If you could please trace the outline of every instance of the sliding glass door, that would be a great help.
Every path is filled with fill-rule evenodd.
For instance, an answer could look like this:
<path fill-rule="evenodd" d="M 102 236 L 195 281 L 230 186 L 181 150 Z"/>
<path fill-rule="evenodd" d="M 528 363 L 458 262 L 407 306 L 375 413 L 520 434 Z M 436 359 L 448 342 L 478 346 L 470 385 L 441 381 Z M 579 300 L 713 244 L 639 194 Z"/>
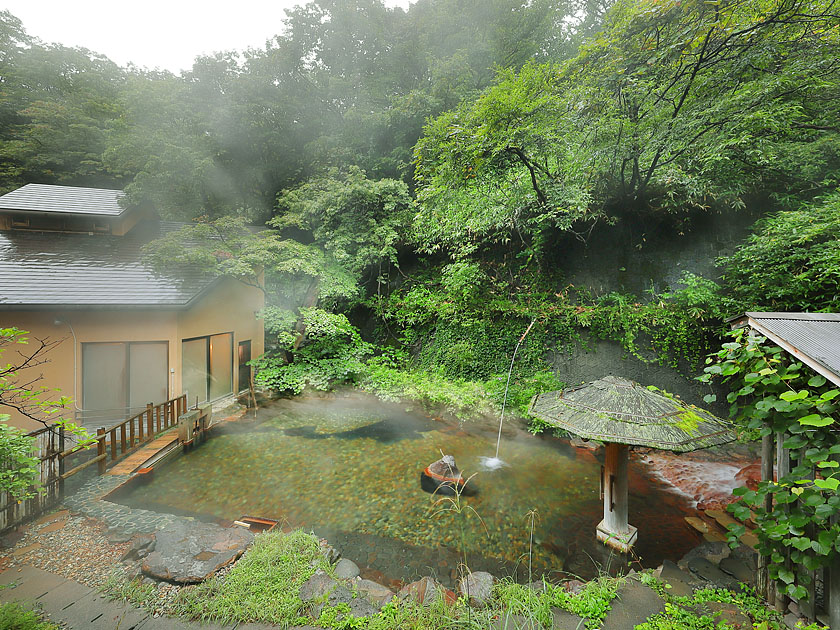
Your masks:
<path fill-rule="evenodd" d="M 85 424 L 101 424 L 126 418 L 143 409 L 148 402 L 159 403 L 168 399 L 168 342 L 95 342 L 82 344 L 82 417 Z"/>
<path fill-rule="evenodd" d="M 214 335 L 183 340 L 182 345 L 182 377 L 183 389 L 187 396 L 189 404 L 219 399 L 233 392 L 233 333 L 222 333 Z"/>

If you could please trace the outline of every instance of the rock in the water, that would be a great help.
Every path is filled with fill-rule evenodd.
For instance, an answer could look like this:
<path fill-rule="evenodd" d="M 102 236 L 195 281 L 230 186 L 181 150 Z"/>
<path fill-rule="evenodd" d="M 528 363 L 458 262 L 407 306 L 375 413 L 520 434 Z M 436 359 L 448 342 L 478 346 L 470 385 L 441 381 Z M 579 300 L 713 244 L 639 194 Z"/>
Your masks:
<path fill-rule="evenodd" d="M 354 582 L 353 585 L 362 597 L 363 597 L 376 606 L 381 607 L 393 600 L 395 596 L 394 592 L 379 583 L 365 579 L 361 579 Z"/>
<path fill-rule="evenodd" d="M 143 561 L 142 569 L 145 574 L 160 580 L 184 584 L 201 582 L 223 567 L 236 560 L 253 541 L 254 535 L 243 527 L 226 528 L 210 523 L 176 521 L 155 533 L 155 549 Z"/>
<path fill-rule="evenodd" d="M 428 466 L 429 471 L 437 475 L 453 479 L 462 479 L 462 474 L 457 465 L 453 456 L 449 455 L 444 455 L 442 458 L 434 462 Z"/>
<path fill-rule="evenodd" d="M 341 579 L 350 579 L 360 576 L 360 569 L 355 563 L 348 559 L 342 557 L 335 566 L 335 570 L 334 572 L 336 576 Z"/>
<path fill-rule="evenodd" d="M 628 579 L 624 585 L 619 588 L 616 599 L 612 601 L 610 609 L 601 627 L 602 630 L 627 630 L 641 624 L 651 616 L 664 611 L 664 602 L 655 591 L 635 579 Z"/>
<path fill-rule="evenodd" d="M 454 602 L 456 598 L 455 594 L 447 589 L 437 581 L 430 577 L 424 577 L 419 580 L 404 586 L 396 596 L 402 601 L 411 599 L 423 605 L 428 605 L 434 602 L 439 596 L 444 598 L 450 602 Z"/>
<path fill-rule="evenodd" d="M 488 572 L 479 571 L 470 573 L 461 579 L 458 584 L 458 591 L 463 595 L 467 597 L 471 605 L 478 607 L 483 607 L 491 597 L 494 581 L 494 577 Z"/>

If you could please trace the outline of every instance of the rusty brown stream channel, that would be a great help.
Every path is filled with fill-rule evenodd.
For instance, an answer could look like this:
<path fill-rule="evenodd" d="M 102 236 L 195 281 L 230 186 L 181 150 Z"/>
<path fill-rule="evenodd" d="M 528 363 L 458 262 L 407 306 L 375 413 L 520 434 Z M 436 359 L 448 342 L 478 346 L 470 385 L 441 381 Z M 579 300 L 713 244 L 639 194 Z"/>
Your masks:
<path fill-rule="evenodd" d="M 528 580 L 529 550 L 533 577 L 557 578 L 569 574 L 589 579 L 602 570 L 626 566 L 628 559 L 615 556 L 595 540 L 595 526 L 603 516 L 599 490 L 600 463 L 596 454 L 553 437 L 536 437 L 509 425 L 502 439 L 502 456 L 510 467 L 480 472 L 479 458 L 495 452 L 495 428 L 481 423 L 450 423 L 366 395 L 353 392 L 325 397 L 303 397 L 278 401 L 260 410 L 255 422 L 239 422 L 215 429 L 211 440 L 160 468 L 146 482 L 129 485 L 109 498 L 134 507 L 229 521 L 246 514 L 280 519 L 287 527 L 302 527 L 320 534 L 361 567 L 363 574 L 387 583 L 431 574 L 450 585 L 464 553 L 470 568 Z M 683 519 L 695 512 L 687 498 L 671 490 L 642 464 L 631 461 L 630 516 L 640 535 L 636 551 L 643 566 L 657 566 L 664 558 L 677 559 L 699 542 L 699 536 Z M 442 452 L 454 455 L 465 475 L 477 474 L 469 483 L 478 489 L 478 496 L 461 498 L 461 506 L 475 510 L 451 511 L 452 505 L 420 490 L 419 472 Z M 529 541 L 531 509 L 536 512 L 533 545 Z"/>

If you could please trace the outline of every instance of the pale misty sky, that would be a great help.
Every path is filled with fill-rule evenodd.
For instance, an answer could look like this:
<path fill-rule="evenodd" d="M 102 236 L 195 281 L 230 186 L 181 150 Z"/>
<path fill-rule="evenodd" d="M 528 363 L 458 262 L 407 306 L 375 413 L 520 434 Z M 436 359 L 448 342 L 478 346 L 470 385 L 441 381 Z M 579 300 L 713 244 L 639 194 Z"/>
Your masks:
<path fill-rule="evenodd" d="M 265 41 L 281 31 L 286 8 L 305 3 L 303 0 L 66 0 L 0 0 L 0 9 L 7 10 L 20 19 L 28 33 L 46 42 L 57 42 L 69 46 L 81 46 L 106 55 L 121 66 L 131 62 L 139 66 L 166 69 L 176 72 L 190 68 L 196 56 L 221 50 L 242 49 L 249 47 L 263 47 Z M 386 6 L 407 8 L 411 0 L 385 0 Z"/>

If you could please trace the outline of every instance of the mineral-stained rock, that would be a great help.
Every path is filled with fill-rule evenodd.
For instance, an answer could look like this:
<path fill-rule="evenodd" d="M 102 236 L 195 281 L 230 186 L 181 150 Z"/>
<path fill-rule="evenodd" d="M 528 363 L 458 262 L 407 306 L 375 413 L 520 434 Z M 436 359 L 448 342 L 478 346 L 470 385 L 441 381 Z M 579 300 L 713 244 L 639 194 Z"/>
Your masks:
<path fill-rule="evenodd" d="M 362 597 L 363 597 L 374 605 L 380 608 L 394 599 L 396 595 L 390 589 L 376 582 L 365 579 L 361 579 L 353 582 L 353 585 Z"/>
<path fill-rule="evenodd" d="M 359 567 L 352 561 L 346 558 L 341 558 L 335 566 L 335 576 L 341 579 L 351 579 L 359 576 L 360 572 Z"/>
<path fill-rule="evenodd" d="M 470 604 L 477 607 L 483 607 L 491 597 L 494 580 L 494 578 L 489 572 L 478 571 L 480 572 L 472 572 L 463 577 L 458 584 L 458 591 L 463 595 L 469 598 Z"/>
<path fill-rule="evenodd" d="M 423 605 L 428 605 L 435 601 L 438 596 L 442 596 L 449 602 L 454 602 L 457 598 L 454 593 L 442 585 L 431 577 L 424 577 L 419 580 L 404 586 L 397 595 L 398 599 L 403 600 L 412 599 Z"/>
<path fill-rule="evenodd" d="M 751 490 L 757 490 L 758 484 L 761 480 L 761 463 L 752 463 L 739 470 L 735 475 L 735 480 L 742 482 L 745 486 Z"/>
<path fill-rule="evenodd" d="M 155 533 L 155 550 L 144 559 L 142 569 L 144 573 L 157 579 L 183 584 L 200 582 L 209 577 L 219 569 L 236 560 L 253 541 L 254 535 L 243 527 L 225 528 L 210 523 L 175 521 Z"/>

